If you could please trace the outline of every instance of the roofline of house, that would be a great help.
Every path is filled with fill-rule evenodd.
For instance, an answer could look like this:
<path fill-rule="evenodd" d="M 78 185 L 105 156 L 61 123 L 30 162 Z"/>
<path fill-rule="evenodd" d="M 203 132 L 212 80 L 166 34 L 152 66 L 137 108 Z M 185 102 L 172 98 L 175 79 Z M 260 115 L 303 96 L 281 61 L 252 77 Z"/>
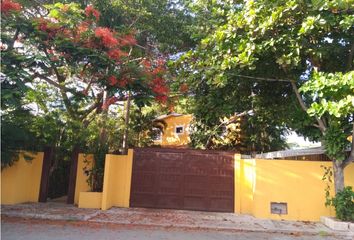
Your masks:
<path fill-rule="evenodd" d="M 293 149 L 278 151 L 270 152 L 259 154 L 256 155 L 256 158 L 265 159 L 283 158 L 290 157 L 300 156 L 309 155 L 313 155 L 324 154 L 325 152 L 324 146 L 323 148 L 322 146 L 320 147 L 309 148 L 303 149 Z"/>
<path fill-rule="evenodd" d="M 154 119 L 153 121 L 163 120 L 171 117 L 174 117 L 187 116 L 192 114 L 182 114 L 176 113 L 172 112 L 174 113 L 166 114 L 162 115 Z"/>

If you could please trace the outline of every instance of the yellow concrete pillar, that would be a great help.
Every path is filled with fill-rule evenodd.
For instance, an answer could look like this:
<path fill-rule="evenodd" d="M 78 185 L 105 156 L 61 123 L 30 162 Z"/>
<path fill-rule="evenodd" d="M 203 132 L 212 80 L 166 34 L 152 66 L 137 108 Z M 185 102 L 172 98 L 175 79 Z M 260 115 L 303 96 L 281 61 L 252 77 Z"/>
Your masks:
<path fill-rule="evenodd" d="M 19 155 L 19 159 L 11 166 L 6 168 L 1 171 L 1 204 L 16 204 L 26 202 L 38 202 L 38 198 L 39 194 L 41 179 L 42 168 L 44 153 L 42 152 L 35 153 L 29 152 L 21 152 Z M 32 159 L 28 161 L 25 160 L 25 155 L 29 155 Z"/>
<path fill-rule="evenodd" d="M 105 167 L 103 188 L 102 199 L 102 210 L 106 210 L 113 206 L 120 207 L 129 207 L 130 198 L 131 178 L 132 174 L 133 154 L 133 150 L 129 149 L 127 155 L 117 155 L 107 154 L 106 157 Z"/>
<path fill-rule="evenodd" d="M 245 214 L 253 214 L 254 197 L 256 184 L 257 168 L 257 160 L 255 159 L 244 159 L 242 163 L 242 186 L 241 207 L 241 212 Z"/>
<path fill-rule="evenodd" d="M 74 203 L 78 205 L 79 201 L 80 192 L 86 192 L 91 190 L 91 188 L 87 181 L 88 177 L 85 173 L 85 169 L 90 170 L 92 169 L 93 164 L 94 160 L 94 156 L 91 154 L 84 154 L 80 153 L 78 158 L 78 162 L 76 180 L 75 190 Z"/>
<path fill-rule="evenodd" d="M 242 166 L 243 161 L 241 158 L 241 154 L 235 154 L 234 157 L 234 212 L 240 214 L 241 212 L 241 203 L 242 185 Z"/>
<path fill-rule="evenodd" d="M 234 166 L 234 177 L 235 181 L 234 188 L 234 195 L 235 193 L 234 200 L 235 200 L 234 207 L 234 213 L 244 213 L 251 214 L 253 213 L 254 193 L 255 189 L 256 173 L 256 159 L 241 159 L 241 154 L 235 154 L 234 159 L 235 159 Z"/>

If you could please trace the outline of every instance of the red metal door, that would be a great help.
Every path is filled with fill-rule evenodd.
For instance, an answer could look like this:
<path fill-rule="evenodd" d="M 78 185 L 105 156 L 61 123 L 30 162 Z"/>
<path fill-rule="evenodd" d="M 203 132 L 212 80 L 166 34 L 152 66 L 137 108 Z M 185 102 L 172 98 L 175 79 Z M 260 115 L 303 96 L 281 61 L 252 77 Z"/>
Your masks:
<path fill-rule="evenodd" d="M 135 207 L 167 208 L 176 209 L 211 211 L 230 212 L 234 212 L 234 157 L 233 153 L 214 151 L 206 151 L 179 149 L 164 149 L 140 148 L 134 150 L 134 154 L 132 180 L 130 202 L 130 206 Z"/>

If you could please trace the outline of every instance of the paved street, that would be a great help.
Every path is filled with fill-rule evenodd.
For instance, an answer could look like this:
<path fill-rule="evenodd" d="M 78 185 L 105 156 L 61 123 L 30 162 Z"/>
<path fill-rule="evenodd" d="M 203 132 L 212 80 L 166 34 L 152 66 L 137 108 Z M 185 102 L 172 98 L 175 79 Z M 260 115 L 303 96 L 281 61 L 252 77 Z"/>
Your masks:
<path fill-rule="evenodd" d="M 217 231 L 177 229 L 135 226 L 98 223 L 91 223 L 75 221 L 55 221 L 26 219 L 28 220 L 4 217 L 2 221 L 1 240 L 66 240 L 76 239 L 95 240 L 108 240 L 112 239 L 133 240 L 139 239 L 154 240 L 175 240 L 179 239 L 186 240 L 190 239 L 194 240 L 203 239 L 229 240 L 233 239 L 242 240 L 265 240 L 269 239 L 276 240 L 324 240 L 345 239 L 341 237 L 326 236 L 326 233 L 322 233 L 312 236 L 308 236 L 300 234 L 295 235 L 276 233 L 254 232 L 239 232 Z"/>
<path fill-rule="evenodd" d="M 249 215 L 226 213 L 192 211 L 157 209 L 131 208 L 112 208 L 106 211 L 94 209 L 81 209 L 70 205 L 58 203 L 27 203 L 29 204 L 7 205 L 2 205 L 1 214 L 5 216 L 13 217 L 54 220 L 85 221 L 92 223 L 144 226 L 155 227 L 169 227 L 194 229 L 244 231 L 253 232 L 260 232 L 297 233 L 316 234 L 323 232 L 338 234 L 322 224 L 317 222 L 285 221 L 278 221 L 267 219 L 259 219 Z"/>
<path fill-rule="evenodd" d="M 2 240 L 13 239 L 19 240 L 23 239 L 30 240 L 63 240 L 78 239 L 87 240 L 122 239 L 126 240 L 135 239 L 168 239 L 172 240 L 181 239 L 191 239 L 195 240 L 202 239 L 220 239 L 225 240 L 236 239 L 259 240 L 257 239 L 293 240 L 312 239 L 327 240 L 331 239 L 352 240 L 354 234 L 347 232 L 334 231 L 317 222 L 285 221 L 278 221 L 266 219 L 258 219 L 248 215 L 242 215 L 231 213 L 225 213 L 156 209 L 132 208 L 112 208 L 106 211 L 94 209 L 80 209 L 74 206 L 60 203 L 28 203 L 15 205 L 2 205 L 1 212 L 2 220 Z"/>

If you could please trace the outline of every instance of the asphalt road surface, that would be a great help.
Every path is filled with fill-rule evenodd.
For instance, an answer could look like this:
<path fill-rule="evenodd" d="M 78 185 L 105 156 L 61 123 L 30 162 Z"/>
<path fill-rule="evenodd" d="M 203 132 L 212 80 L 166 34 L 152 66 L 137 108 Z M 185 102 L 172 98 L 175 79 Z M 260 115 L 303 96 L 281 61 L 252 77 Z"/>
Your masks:
<path fill-rule="evenodd" d="M 271 233 L 247 232 L 229 232 L 217 231 L 193 230 L 162 228 L 147 228 L 136 226 L 118 225 L 96 224 L 84 222 L 66 221 L 25 220 L 21 219 L 2 219 L 1 228 L 1 239 L 4 240 L 89 240 L 136 240 L 140 239 L 153 240 L 197 240 L 201 239 L 210 240 L 268 240 L 329 240 L 350 239 L 348 238 L 328 236 L 324 233 L 319 233 L 315 236 L 309 236 L 289 234 Z"/>

